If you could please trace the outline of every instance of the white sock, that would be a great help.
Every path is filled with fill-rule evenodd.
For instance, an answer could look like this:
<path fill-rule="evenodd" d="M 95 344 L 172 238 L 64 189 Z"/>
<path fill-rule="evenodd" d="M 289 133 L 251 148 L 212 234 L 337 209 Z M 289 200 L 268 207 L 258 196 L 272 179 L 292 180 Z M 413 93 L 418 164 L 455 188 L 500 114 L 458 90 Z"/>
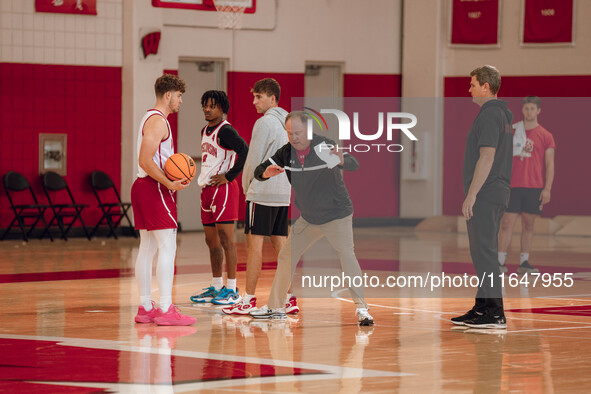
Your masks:
<path fill-rule="evenodd" d="M 212 282 L 212 286 L 216 289 L 214 290 L 219 291 L 223 286 L 223 278 L 221 277 L 213 277 Z"/>
<path fill-rule="evenodd" d="M 523 253 L 523 251 L 520 255 L 520 264 L 522 264 L 529 259 L 529 253 Z"/>
<path fill-rule="evenodd" d="M 159 306 L 163 313 L 167 312 L 172 302 L 172 290 L 174 275 L 174 264 L 176 253 L 176 229 L 164 229 L 151 231 L 158 244 L 158 255 L 156 271 L 160 293 Z"/>
<path fill-rule="evenodd" d="M 146 310 L 150 310 L 152 308 L 151 303 L 151 290 L 152 268 L 152 262 L 157 250 L 157 244 L 156 240 L 151 233 L 146 230 L 140 230 L 140 245 L 135 265 L 135 274 L 140 296 L 140 304 L 143 305 Z"/>
<path fill-rule="evenodd" d="M 292 293 L 287 293 L 286 298 L 285 304 L 286 302 L 286 304 L 289 303 L 290 298 L 292 297 Z"/>
<path fill-rule="evenodd" d="M 161 296 L 159 302 L 160 308 L 164 314 L 165 313 L 169 310 L 169 309 L 172 304 L 172 297 L 170 296 Z"/>
<path fill-rule="evenodd" d="M 498 261 L 501 266 L 504 266 L 505 264 L 507 253 L 508 252 L 498 252 Z"/>
<path fill-rule="evenodd" d="M 245 293 L 243 299 L 245 304 L 249 303 L 252 299 L 253 297 L 254 299 L 255 295 L 251 295 L 247 293 Z"/>
<path fill-rule="evenodd" d="M 152 308 L 151 296 L 140 296 L 141 304 L 144 308 L 146 311 L 150 311 Z"/>
<path fill-rule="evenodd" d="M 227 288 L 233 291 L 236 291 L 236 279 L 227 279 L 227 281 L 226 288 Z"/>

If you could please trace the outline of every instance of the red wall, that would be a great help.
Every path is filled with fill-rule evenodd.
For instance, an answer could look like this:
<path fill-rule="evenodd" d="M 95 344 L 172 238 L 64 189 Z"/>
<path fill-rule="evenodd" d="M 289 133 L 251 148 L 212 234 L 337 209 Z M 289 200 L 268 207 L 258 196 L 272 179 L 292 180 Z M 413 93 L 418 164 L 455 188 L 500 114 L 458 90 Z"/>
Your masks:
<path fill-rule="evenodd" d="M 400 153 L 375 153 L 369 152 L 354 154 L 361 164 L 357 172 L 344 172 L 346 182 L 355 210 L 354 216 L 358 218 L 390 218 L 399 216 L 400 174 Z M 394 75 L 346 74 L 344 78 L 344 97 L 400 97 L 401 91 L 401 75 Z M 395 144 L 400 143 L 400 136 L 399 133 L 391 143 Z M 351 144 L 367 142 L 351 139 Z"/>
<path fill-rule="evenodd" d="M 587 113 L 591 104 L 591 100 L 585 97 L 591 89 L 591 76 L 513 76 L 503 77 L 500 98 L 507 101 L 516 121 L 521 120 L 521 98 L 528 95 L 537 95 L 542 97 L 542 111 L 538 119 L 540 124 L 552 133 L 556 142 L 555 173 L 551 202 L 545 207 L 543 216 L 552 217 L 558 215 L 591 215 L 591 208 L 588 202 L 591 195 L 591 184 L 579 176 L 580 171 L 591 168 L 591 157 L 587 152 L 587 148 L 591 143 L 591 134 L 587 133 L 588 125 Z M 462 168 L 465 140 L 471 124 L 478 112 L 479 107 L 472 103 L 468 93 L 469 77 L 446 77 L 445 82 L 445 97 L 465 97 L 465 99 L 446 99 L 444 131 L 444 171 L 443 194 L 443 214 L 459 215 L 464 196 L 462 184 Z"/>
<path fill-rule="evenodd" d="M 0 172 L 2 177 L 7 171 L 16 171 L 25 175 L 33 187 L 41 203 L 45 202 L 38 171 L 39 133 L 67 133 L 67 181 L 78 203 L 90 204 L 83 214 L 87 226 L 94 225 L 101 215 L 89 183 L 90 172 L 101 169 L 111 176 L 115 184 L 120 187 L 121 169 L 121 67 L 64 66 L 8 63 L 0 63 L 0 104 L 2 111 L 0 118 Z M 6 228 L 13 217 L 5 191 L 0 192 L 0 228 Z"/>

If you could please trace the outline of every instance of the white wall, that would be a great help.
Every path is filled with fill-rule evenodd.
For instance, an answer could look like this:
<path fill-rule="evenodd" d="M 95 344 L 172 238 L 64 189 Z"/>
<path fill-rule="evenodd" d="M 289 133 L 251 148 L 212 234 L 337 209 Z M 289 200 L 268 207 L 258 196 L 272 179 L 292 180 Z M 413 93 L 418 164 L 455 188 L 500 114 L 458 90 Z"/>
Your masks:
<path fill-rule="evenodd" d="M 55 64 L 109 66 L 121 66 L 122 58 L 122 0 L 97 0 L 97 15 L 85 15 L 42 13 L 35 13 L 35 0 L 0 0 L 0 62 Z"/>
<path fill-rule="evenodd" d="M 375 0 L 369 1 L 337 0 L 257 0 L 257 12 L 265 15 L 258 25 L 254 20 L 243 29 L 234 32 L 212 28 L 196 27 L 200 24 L 195 20 L 194 27 L 185 26 L 192 21 L 186 19 L 187 10 L 165 10 L 166 25 L 163 30 L 164 62 L 166 68 L 177 68 L 178 56 L 200 56 L 230 59 L 230 71 L 285 72 L 303 73 L 305 60 L 332 61 L 345 62 L 345 73 L 400 74 L 400 0 Z M 201 14 L 211 14 L 209 21 L 211 26 L 216 26 L 217 18 L 214 12 Z M 173 22 L 184 26 L 172 26 Z"/>

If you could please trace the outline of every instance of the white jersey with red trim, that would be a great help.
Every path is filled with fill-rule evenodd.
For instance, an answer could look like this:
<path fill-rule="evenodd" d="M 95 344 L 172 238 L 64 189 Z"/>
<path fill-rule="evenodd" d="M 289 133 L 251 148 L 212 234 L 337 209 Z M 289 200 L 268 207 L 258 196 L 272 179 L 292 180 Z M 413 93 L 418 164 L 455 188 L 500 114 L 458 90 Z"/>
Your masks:
<path fill-rule="evenodd" d="M 236 151 L 225 149 L 218 144 L 218 134 L 221 128 L 225 125 L 230 125 L 225 119 L 208 135 L 206 131 L 207 129 L 207 125 L 202 131 L 202 145 L 201 143 L 202 157 L 201 172 L 198 178 L 198 184 L 203 187 L 209 184 L 212 176 L 220 174 L 224 174 L 232 168 L 236 157 Z"/>
<path fill-rule="evenodd" d="M 141 148 L 143 137 L 143 129 L 146 122 L 150 117 L 155 115 L 164 117 L 168 130 L 168 136 L 165 140 L 161 141 L 159 146 L 153 157 L 153 160 L 163 171 L 165 163 L 170 156 L 174 154 L 174 148 L 171 129 L 170 125 L 165 115 L 161 112 L 155 109 L 151 109 L 145 114 L 140 123 L 137 144 L 138 157 Z M 138 159 L 138 177 L 143 178 L 149 175 L 140 167 Z"/>

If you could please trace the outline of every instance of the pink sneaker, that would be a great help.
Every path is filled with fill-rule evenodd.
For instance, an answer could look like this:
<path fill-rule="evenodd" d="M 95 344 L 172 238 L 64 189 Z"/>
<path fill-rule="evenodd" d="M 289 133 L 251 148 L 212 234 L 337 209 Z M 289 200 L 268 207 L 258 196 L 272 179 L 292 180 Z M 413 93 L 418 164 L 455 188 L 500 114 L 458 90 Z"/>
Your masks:
<path fill-rule="evenodd" d="M 286 306 L 285 304 L 286 314 L 297 314 L 300 310 L 298 306 L 297 305 L 296 297 L 292 296 L 286 304 Z"/>
<path fill-rule="evenodd" d="M 222 312 L 228 315 L 249 315 L 249 311 L 256 309 L 256 297 L 252 297 L 249 303 L 244 303 L 244 298 L 238 303 L 222 309 Z"/>
<path fill-rule="evenodd" d="M 196 322 L 196 318 L 189 316 L 180 314 L 180 309 L 173 304 L 171 304 L 167 312 L 163 313 L 159 307 L 158 310 L 158 315 L 154 319 L 155 323 L 160 326 L 186 326 L 194 324 Z"/>
<path fill-rule="evenodd" d="M 148 311 L 147 312 L 142 304 L 138 308 L 138 312 L 134 319 L 136 323 L 152 323 L 154 322 L 154 318 L 157 316 L 159 309 L 155 307 L 155 303 L 156 302 L 152 301 L 152 307 L 153 308 Z"/>

